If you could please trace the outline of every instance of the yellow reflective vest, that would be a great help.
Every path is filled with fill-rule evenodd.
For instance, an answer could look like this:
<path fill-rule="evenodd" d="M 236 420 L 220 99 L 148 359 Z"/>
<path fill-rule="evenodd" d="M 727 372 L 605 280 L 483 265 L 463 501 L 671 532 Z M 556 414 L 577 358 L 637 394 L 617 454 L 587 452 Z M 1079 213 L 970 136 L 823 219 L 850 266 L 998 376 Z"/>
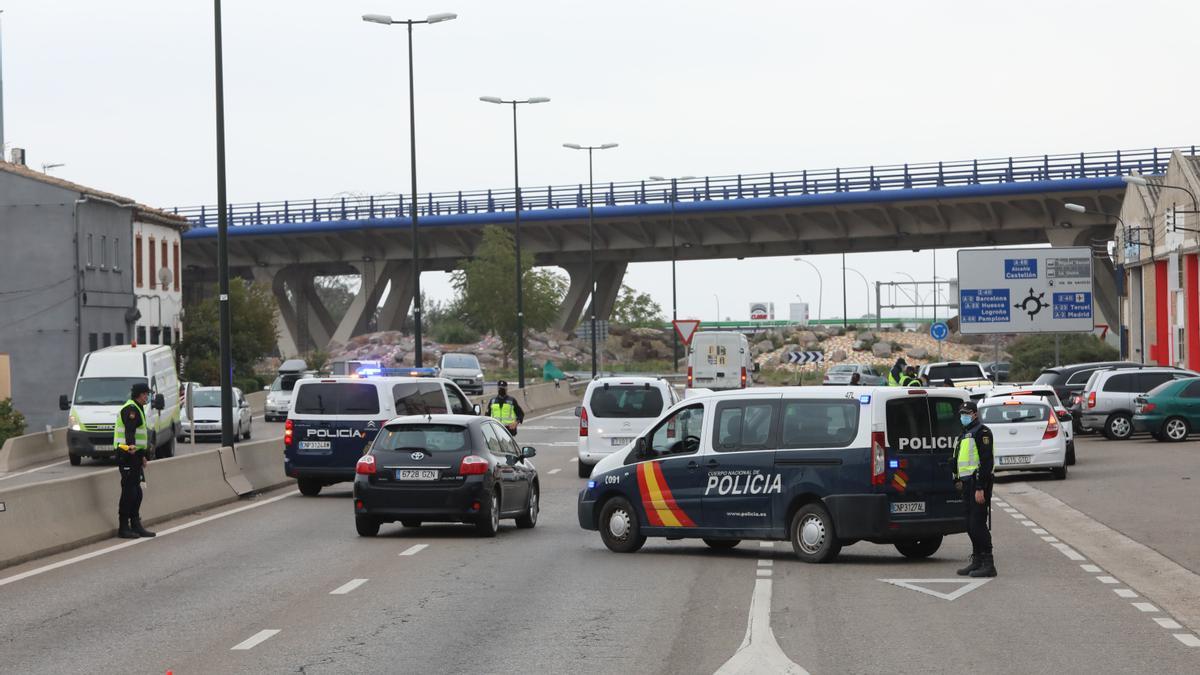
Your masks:
<path fill-rule="evenodd" d="M 138 413 L 140 421 L 135 433 L 136 447 L 126 452 L 146 451 L 149 445 L 148 432 L 144 408 L 132 400 L 127 400 L 118 413 L 114 427 L 113 448 L 121 452 L 121 445 L 126 445 L 124 418 L 124 413 L 128 407 L 133 406 Z"/>

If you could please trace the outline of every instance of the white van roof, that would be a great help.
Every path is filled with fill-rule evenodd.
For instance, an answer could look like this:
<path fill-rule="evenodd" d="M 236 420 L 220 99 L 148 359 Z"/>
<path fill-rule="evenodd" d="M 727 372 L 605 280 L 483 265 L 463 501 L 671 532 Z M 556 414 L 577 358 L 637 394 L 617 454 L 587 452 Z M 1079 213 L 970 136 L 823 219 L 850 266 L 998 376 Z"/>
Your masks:
<path fill-rule="evenodd" d="M 965 400 L 969 398 L 966 390 L 959 388 L 937 387 L 919 387 L 915 388 L 880 386 L 848 386 L 791 386 L 759 387 L 712 392 L 685 398 L 689 402 L 706 399 L 749 398 L 780 395 L 790 399 L 807 398 L 820 399 L 839 398 L 856 399 L 865 394 L 885 400 L 909 395 L 918 392 L 939 395 L 950 395 Z"/>
<path fill-rule="evenodd" d="M 104 348 L 87 354 L 81 372 L 82 377 L 101 377 L 128 376 L 132 373 L 146 375 L 147 355 L 165 351 L 170 353 L 172 347 L 164 345 L 118 345 Z"/>

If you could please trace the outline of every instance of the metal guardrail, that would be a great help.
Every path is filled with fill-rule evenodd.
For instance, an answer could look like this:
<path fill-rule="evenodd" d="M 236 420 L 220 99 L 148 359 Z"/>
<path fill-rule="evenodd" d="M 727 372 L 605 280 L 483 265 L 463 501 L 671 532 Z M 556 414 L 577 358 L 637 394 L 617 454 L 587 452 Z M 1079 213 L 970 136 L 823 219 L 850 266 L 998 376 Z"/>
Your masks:
<path fill-rule="evenodd" d="M 1194 156 L 1196 145 L 1143 149 L 889 165 L 702 177 L 686 180 L 613 182 L 595 185 L 596 206 L 632 205 L 670 202 L 673 193 L 679 203 L 819 194 L 1091 178 L 1115 177 L 1134 172 L 1145 174 L 1164 174 L 1171 154 L 1175 149 Z M 227 217 L 231 226 L 378 219 L 404 217 L 411 206 L 411 196 L 392 194 L 230 204 Z M 513 188 L 429 193 L 418 198 L 420 216 L 503 212 L 515 209 L 517 193 Z M 588 203 L 586 184 L 521 188 L 522 211 L 586 207 Z M 176 207 L 172 212 L 187 217 L 194 227 L 216 227 L 218 213 L 215 206 Z"/>

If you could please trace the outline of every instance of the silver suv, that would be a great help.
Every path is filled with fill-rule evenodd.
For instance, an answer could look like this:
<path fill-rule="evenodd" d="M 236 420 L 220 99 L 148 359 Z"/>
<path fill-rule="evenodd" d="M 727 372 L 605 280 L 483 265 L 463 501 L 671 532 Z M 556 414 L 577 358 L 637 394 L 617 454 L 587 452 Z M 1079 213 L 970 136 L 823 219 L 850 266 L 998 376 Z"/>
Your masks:
<path fill-rule="evenodd" d="M 1100 369 L 1092 374 L 1082 392 L 1081 405 L 1082 414 L 1081 425 L 1086 431 L 1101 431 L 1109 440 L 1125 440 L 1133 434 L 1132 418 L 1134 413 L 1136 397 L 1170 380 L 1199 376 L 1194 372 L 1171 367 L 1141 367 L 1132 368 Z"/>
<path fill-rule="evenodd" d="M 439 375 L 454 382 L 462 388 L 465 393 L 482 395 L 484 391 L 484 374 L 476 356 L 472 354 L 460 353 L 446 353 L 441 358 L 439 365 Z"/>

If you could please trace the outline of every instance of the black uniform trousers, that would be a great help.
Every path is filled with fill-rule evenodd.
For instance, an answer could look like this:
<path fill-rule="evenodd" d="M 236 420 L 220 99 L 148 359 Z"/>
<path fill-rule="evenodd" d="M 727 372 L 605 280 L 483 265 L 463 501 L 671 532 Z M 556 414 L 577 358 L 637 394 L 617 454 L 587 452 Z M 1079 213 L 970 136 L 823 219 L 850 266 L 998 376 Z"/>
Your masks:
<path fill-rule="evenodd" d="M 140 518 L 140 507 L 143 497 L 143 492 L 141 487 L 142 469 L 140 465 L 129 465 L 123 464 L 119 467 L 121 490 L 119 505 L 119 518 Z"/>
<path fill-rule="evenodd" d="M 987 554 L 992 554 L 992 541 L 988 524 L 988 518 L 990 510 L 991 486 L 985 486 L 985 497 L 983 505 L 975 502 L 975 492 L 978 486 L 976 477 L 970 476 L 963 480 L 963 497 L 967 522 L 967 532 L 971 541 L 974 555 Z"/>

